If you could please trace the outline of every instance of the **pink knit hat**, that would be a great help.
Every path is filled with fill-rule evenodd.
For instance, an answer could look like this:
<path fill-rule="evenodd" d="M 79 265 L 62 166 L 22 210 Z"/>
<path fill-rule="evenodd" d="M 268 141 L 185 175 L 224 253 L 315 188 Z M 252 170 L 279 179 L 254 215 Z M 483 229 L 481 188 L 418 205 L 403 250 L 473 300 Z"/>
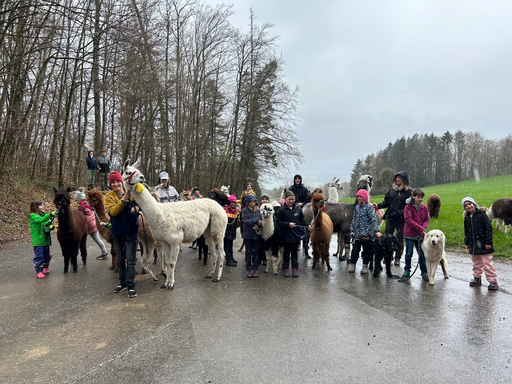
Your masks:
<path fill-rule="evenodd" d="M 356 197 L 359 196 L 363 197 L 364 202 L 363 203 L 363 204 L 367 203 L 369 198 L 368 196 L 368 192 L 366 190 L 362 189 L 361 189 L 357 191 Z"/>
<path fill-rule="evenodd" d="M 228 199 L 230 202 L 235 202 L 237 201 L 236 196 L 232 194 L 232 195 L 229 196 Z"/>

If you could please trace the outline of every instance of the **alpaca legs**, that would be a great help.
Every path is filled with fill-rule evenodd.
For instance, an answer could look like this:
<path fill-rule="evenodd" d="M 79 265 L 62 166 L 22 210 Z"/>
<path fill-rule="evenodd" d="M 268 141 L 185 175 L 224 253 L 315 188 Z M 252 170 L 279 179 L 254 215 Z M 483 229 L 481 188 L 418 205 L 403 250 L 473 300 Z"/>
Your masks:
<path fill-rule="evenodd" d="M 216 236 L 217 244 L 214 240 L 209 228 L 205 231 L 204 236 L 209 247 L 212 251 L 212 256 L 213 260 L 212 264 L 212 268 L 209 274 L 204 277 L 209 278 L 213 278 L 212 282 L 219 282 L 221 277 L 225 261 L 225 255 L 223 243 L 223 236 Z"/>
<path fill-rule="evenodd" d="M 154 281 L 158 280 L 152 271 L 149 265 L 149 260 L 151 255 L 153 255 L 154 247 L 151 243 L 151 245 L 148 244 L 148 249 L 144 248 L 144 252 L 141 262 L 142 260 L 142 273 L 149 273 L 152 277 Z"/>
<path fill-rule="evenodd" d="M 161 288 L 171 290 L 174 288 L 174 283 L 175 281 L 174 276 L 174 272 L 179 252 L 180 248 L 179 244 L 174 246 L 166 243 L 162 243 L 161 248 L 163 252 L 163 256 L 165 259 L 165 272 L 167 276 L 165 282 Z"/>
<path fill-rule="evenodd" d="M 85 266 L 87 265 L 87 247 L 86 249 L 87 234 L 85 234 L 82 238 L 80 244 L 80 252 L 84 267 Z"/>

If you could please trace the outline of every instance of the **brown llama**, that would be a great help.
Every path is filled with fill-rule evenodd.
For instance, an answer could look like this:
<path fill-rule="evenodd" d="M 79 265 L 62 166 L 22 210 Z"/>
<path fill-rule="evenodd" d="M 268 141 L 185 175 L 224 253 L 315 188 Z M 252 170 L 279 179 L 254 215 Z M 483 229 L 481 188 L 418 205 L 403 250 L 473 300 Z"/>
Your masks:
<path fill-rule="evenodd" d="M 58 210 L 58 225 L 57 236 L 62 252 L 64 259 L 64 274 L 68 274 L 70 260 L 73 268 L 73 273 L 77 273 L 77 258 L 79 250 L 85 267 L 87 263 L 87 251 L 86 247 L 87 233 L 87 226 L 84 214 L 80 211 L 71 209 L 70 187 L 66 190 L 58 190 L 54 188 L 55 195 L 54 198 L 54 204 Z"/>
<path fill-rule="evenodd" d="M 329 248 L 331 239 L 333 232 L 333 224 L 329 216 L 324 211 L 325 196 L 321 193 L 317 193 L 312 196 L 311 202 L 313 209 L 313 217 L 312 226 L 313 228 L 310 237 L 313 249 L 313 264 L 312 268 L 314 269 L 320 258 L 325 262 L 329 271 L 333 270 L 331 269 L 329 261 Z"/>
<path fill-rule="evenodd" d="M 106 223 L 110 222 L 110 218 L 105 209 L 103 197 L 104 197 L 103 193 L 95 189 L 87 191 L 87 198 L 88 202 L 95 210 L 97 215 L 96 218 L 96 223 L 101 236 L 111 245 L 112 264 L 110 269 L 115 269 L 116 265 L 116 257 L 111 230 L 101 225 L 100 222 Z M 147 252 L 150 256 L 156 247 L 155 242 L 152 236 L 149 226 L 145 221 L 142 213 L 139 220 L 138 241 L 143 245 L 143 254 Z M 147 273 L 146 272 L 143 268 L 143 273 Z"/>
<path fill-rule="evenodd" d="M 438 218 L 441 206 L 441 200 L 438 194 L 433 194 L 429 196 L 427 200 L 427 204 L 429 215 L 432 218 Z"/>

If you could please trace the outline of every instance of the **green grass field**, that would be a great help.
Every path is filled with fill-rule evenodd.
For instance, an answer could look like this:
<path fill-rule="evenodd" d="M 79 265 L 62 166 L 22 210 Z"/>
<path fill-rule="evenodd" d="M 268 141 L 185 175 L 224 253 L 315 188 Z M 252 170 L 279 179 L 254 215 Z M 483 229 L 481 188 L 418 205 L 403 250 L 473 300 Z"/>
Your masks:
<path fill-rule="evenodd" d="M 455 249 L 464 250 L 463 209 L 461 203 L 462 199 L 467 196 L 473 197 L 479 205 L 490 207 L 495 200 L 502 197 L 512 197 L 512 175 L 508 175 L 498 177 L 484 178 L 477 181 L 474 179 L 461 182 L 441 185 L 424 188 L 425 194 L 424 205 L 429 195 L 436 194 L 440 196 L 442 204 L 440 212 L 439 218 L 430 220 L 430 224 L 428 230 L 435 229 L 440 229 L 446 234 L 446 247 L 450 249 Z M 503 232 L 495 230 L 493 238 L 495 251 L 494 256 L 505 259 L 512 259 L 512 230 L 507 237 Z M 374 202 L 379 203 L 385 198 L 382 194 L 378 196 L 371 196 Z M 344 202 L 353 202 L 354 198 L 341 200 Z M 495 222 L 492 227 L 495 228 Z"/>

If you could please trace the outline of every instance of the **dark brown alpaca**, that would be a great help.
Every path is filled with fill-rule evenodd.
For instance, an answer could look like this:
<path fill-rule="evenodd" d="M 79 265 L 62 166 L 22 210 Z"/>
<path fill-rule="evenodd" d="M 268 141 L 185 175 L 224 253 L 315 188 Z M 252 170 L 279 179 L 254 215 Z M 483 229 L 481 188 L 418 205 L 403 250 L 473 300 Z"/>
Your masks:
<path fill-rule="evenodd" d="M 89 190 L 87 193 L 87 198 L 88 202 L 95 210 L 97 215 L 96 219 L 97 227 L 101 235 L 111 246 L 112 264 L 110 269 L 114 269 L 116 266 L 116 259 L 115 248 L 113 244 L 113 238 L 110 230 L 99 224 L 98 216 L 103 223 L 110 222 L 110 218 L 106 211 L 103 198 L 104 196 L 99 190 Z M 149 226 L 145 221 L 142 214 L 139 219 L 138 240 L 143 246 L 143 254 L 147 250 L 151 256 L 152 253 L 155 248 L 155 242 L 151 234 Z"/>
<path fill-rule="evenodd" d="M 83 265 L 87 265 L 87 251 L 86 247 L 87 233 L 87 226 L 84 214 L 80 211 L 71 209 L 70 205 L 71 201 L 70 194 L 70 187 L 66 190 L 58 190 L 54 188 L 55 194 L 54 199 L 54 203 L 59 212 L 58 215 L 58 224 L 57 237 L 60 244 L 64 260 L 64 274 L 68 273 L 69 263 L 71 261 L 73 272 L 77 273 L 77 259 L 79 248 L 82 257 Z"/>
<path fill-rule="evenodd" d="M 441 200 L 438 194 L 433 194 L 428 197 L 427 204 L 429 215 L 432 218 L 438 218 L 441 206 Z"/>
<path fill-rule="evenodd" d="M 312 221 L 313 229 L 310 235 L 313 251 L 313 269 L 315 268 L 316 264 L 321 257 L 324 262 L 325 261 L 329 271 L 332 270 L 329 261 L 329 248 L 331 239 L 333 232 L 333 224 L 329 216 L 324 211 L 325 196 L 320 193 L 314 193 L 311 202 L 313 209 L 313 217 L 317 219 Z"/>

